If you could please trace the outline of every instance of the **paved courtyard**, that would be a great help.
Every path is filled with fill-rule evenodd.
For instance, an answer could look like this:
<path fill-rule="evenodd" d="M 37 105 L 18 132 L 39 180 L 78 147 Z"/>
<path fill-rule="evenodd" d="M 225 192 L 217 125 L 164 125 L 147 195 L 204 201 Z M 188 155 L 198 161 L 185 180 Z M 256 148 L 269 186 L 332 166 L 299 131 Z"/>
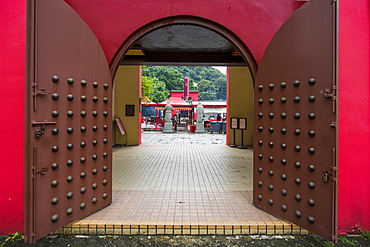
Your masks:
<path fill-rule="evenodd" d="M 277 218 L 252 206 L 252 150 L 231 148 L 225 145 L 225 135 L 221 134 L 180 132 L 167 134 L 157 131 L 144 131 L 142 137 L 142 146 L 126 146 L 114 148 L 113 169 L 113 203 L 100 211 L 60 230 L 65 233 L 72 231 L 76 233 L 105 234 L 246 234 L 254 233 L 265 234 L 289 234 L 305 232 L 297 226 Z"/>
<path fill-rule="evenodd" d="M 214 134 L 208 133 L 192 133 L 185 131 L 181 131 L 174 133 L 164 133 L 161 131 L 142 131 L 142 144 L 204 144 L 202 145 L 209 144 L 226 144 L 226 134 L 212 133 Z"/>

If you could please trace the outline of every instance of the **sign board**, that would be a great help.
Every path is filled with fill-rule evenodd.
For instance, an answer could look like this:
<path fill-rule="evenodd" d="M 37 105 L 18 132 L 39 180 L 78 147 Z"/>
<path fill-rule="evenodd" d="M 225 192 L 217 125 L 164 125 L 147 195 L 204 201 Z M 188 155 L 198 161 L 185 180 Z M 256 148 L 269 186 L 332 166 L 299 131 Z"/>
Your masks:
<path fill-rule="evenodd" d="M 248 129 L 247 128 L 247 118 L 239 118 L 239 129 L 244 130 Z"/>
<path fill-rule="evenodd" d="M 135 105 L 126 105 L 126 116 L 135 116 L 135 112 L 134 108 L 135 110 Z"/>
<path fill-rule="evenodd" d="M 230 125 L 231 129 L 238 129 L 238 118 L 231 118 L 231 127 Z"/>
<path fill-rule="evenodd" d="M 118 127 L 121 134 L 121 135 L 125 135 L 125 133 L 126 135 L 125 130 L 120 118 L 115 118 L 115 122 L 116 122 Z"/>

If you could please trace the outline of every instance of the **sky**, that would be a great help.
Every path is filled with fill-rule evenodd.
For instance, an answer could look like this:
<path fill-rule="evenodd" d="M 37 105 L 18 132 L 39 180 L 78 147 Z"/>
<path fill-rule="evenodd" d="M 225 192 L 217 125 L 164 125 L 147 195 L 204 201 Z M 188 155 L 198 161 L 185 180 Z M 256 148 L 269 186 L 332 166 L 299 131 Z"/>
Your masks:
<path fill-rule="evenodd" d="M 211 66 L 214 68 L 218 70 L 224 74 L 226 75 L 226 73 L 227 67 L 225 66 Z"/>

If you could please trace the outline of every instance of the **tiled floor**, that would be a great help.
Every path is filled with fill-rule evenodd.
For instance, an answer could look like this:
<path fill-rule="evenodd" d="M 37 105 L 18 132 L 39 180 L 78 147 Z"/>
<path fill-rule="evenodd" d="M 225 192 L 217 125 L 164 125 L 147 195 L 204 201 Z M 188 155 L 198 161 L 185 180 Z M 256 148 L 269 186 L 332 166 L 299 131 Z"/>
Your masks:
<path fill-rule="evenodd" d="M 197 134 L 182 132 L 171 134 L 163 134 L 159 132 L 143 133 L 143 145 L 115 148 L 113 167 L 113 203 L 109 206 L 92 215 L 63 228 L 59 232 L 66 233 L 71 232 L 97 234 L 248 234 L 256 233 L 261 234 L 282 234 L 305 233 L 299 227 L 275 217 L 254 207 L 252 203 L 252 150 L 234 149 L 222 144 L 225 140 L 225 135 L 219 134 Z M 166 143 L 172 145 L 158 145 Z"/>

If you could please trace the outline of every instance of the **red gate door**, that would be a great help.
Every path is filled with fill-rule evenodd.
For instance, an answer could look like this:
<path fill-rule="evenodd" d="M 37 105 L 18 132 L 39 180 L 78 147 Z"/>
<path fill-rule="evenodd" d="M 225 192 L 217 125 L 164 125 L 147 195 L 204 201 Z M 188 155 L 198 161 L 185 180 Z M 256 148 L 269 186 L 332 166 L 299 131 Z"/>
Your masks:
<path fill-rule="evenodd" d="M 26 242 L 32 242 L 74 221 L 90 214 L 111 203 L 112 198 L 111 141 L 111 78 L 109 68 L 103 52 L 96 38 L 87 26 L 71 8 L 61 0 L 35 0 L 29 2 L 30 19 L 29 24 L 29 86 L 27 126 L 28 136 L 26 147 L 28 158 L 26 165 Z"/>
<path fill-rule="evenodd" d="M 254 205 L 300 226 L 329 240 L 335 241 L 337 233 L 336 226 L 336 101 L 335 93 L 336 73 L 336 1 L 328 0 L 311 0 L 301 7 L 279 30 L 269 45 L 265 53 L 256 77 L 255 91 L 254 140 L 255 153 L 254 158 Z"/>

